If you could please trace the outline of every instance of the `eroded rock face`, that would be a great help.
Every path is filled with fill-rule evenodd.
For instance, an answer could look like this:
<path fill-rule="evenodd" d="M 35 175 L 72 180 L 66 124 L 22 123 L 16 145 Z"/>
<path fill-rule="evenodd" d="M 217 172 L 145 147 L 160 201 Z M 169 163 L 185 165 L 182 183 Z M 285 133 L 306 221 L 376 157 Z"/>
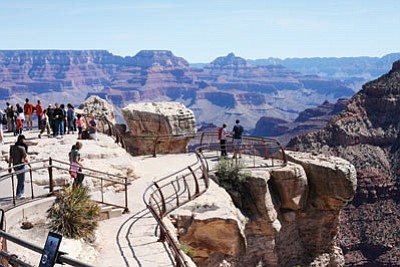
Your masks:
<path fill-rule="evenodd" d="M 194 259 L 198 266 L 219 266 L 222 262 L 235 266 L 344 266 L 344 258 L 341 249 L 336 246 L 334 239 L 338 233 L 339 215 L 340 211 L 352 198 L 356 189 L 356 175 L 355 168 L 346 161 L 335 157 L 316 156 L 292 152 L 289 156 L 291 162 L 285 168 L 252 170 L 250 179 L 234 188 L 228 184 L 222 184 L 231 197 L 215 191 L 210 191 L 196 200 L 173 212 L 173 220 L 178 229 L 179 239 L 192 247 L 196 255 Z M 236 249 L 226 249 L 226 240 L 231 240 L 231 245 Z M 236 208 L 227 209 L 233 202 Z M 221 225 L 226 225 L 220 232 Z M 215 230 L 214 225 L 220 226 Z M 211 212 L 209 207 L 213 207 Z"/>
<path fill-rule="evenodd" d="M 136 155 L 145 154 L 153 154 L 156 145 L 156 153 L 177 153 L 186 152 L 187 144 L 196 134 L 195 119 L 193 112 L 180 103 L 176 102 L 147 102 L 143 103 L 137 103 L 131 104 L 121 110 L 129 129 L 128 145 L 131 152 Z"/>
<path fill-rule="evenodd" d="M 396 61 L 389 73 L 364 85 L 362 90 L 352 98 L 346 108 L 324 128 L 319 131 L 292 139 L 288 146 L 295 150 L 339 156 L 348 160 L 357 168 L 358 186 L 357 191 L 353 201 L 344 210 L 341 217 L 341 227 L 338 242 L 342 248 L 346 259 L 346 264 L 353 266 L 394 266 L 400 263 L 400 252 L 397 248 L 400 241 L 399 227 L 400 223 L 399 186 L 400 176 L 400 117 L 400 61 Z"/>

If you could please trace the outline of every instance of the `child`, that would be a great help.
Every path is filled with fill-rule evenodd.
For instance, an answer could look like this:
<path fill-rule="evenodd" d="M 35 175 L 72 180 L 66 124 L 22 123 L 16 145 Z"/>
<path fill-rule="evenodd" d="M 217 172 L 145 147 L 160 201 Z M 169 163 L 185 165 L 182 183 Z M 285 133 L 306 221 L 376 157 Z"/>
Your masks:
<path fill-rule="evenodd" d="M 21 134 L 22 134 L 23 122 L 20 116 L 17 116 L 16 119 L 16 135 Z"/>
<path fill-rule="evenodd" d="M 82 139 L 82 132 L 85 125 L 85 118 L 80 114 L 78 114 L 77 117 L 77 121 L 78 135 L 78 139 Z"/>

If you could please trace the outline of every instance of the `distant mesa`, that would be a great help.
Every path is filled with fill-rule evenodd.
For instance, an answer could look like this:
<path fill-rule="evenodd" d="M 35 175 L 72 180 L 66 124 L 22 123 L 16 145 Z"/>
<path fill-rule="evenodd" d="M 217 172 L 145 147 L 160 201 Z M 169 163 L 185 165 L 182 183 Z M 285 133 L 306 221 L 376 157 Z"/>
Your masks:
<path fill-rule="evenodd" d="M 326 100 L 334 102 L 339 98 L 352 96 L 354 92 L 352 88 L 346 87 L 343 82 L 324 78 L 314 75 L 308 76 L 280 65 L 263 66 L 248 64 L 246 60 L 231 53 L 226 56 L 219 57 L 203 68 L 194 68 L 184 59 L 167 50 L 144 50 L 131 57 L 116 56 L 104 50 L 1 50 L 0 55 L 0 94 L 3 98 L 12 102 L 23 101 L 24 97 L 39 98 L 45 103 L 54 103 L 68 94 L 68 102 L 79 104 L 92 95 L 98 95 L 115 105 L 117 118 L 121 118 L 120 109 L 128 104 L 145 101 L 176 101 L 182 103 L 195 112 L 197 122 L 214 123 L 219 125 L 222 121 L 233 122 L 239 117 L 246 129 L 253 129 L 257 120 L 263 116 L 279 118 L 290 121 L 295 119 L 300 112 Z"/>

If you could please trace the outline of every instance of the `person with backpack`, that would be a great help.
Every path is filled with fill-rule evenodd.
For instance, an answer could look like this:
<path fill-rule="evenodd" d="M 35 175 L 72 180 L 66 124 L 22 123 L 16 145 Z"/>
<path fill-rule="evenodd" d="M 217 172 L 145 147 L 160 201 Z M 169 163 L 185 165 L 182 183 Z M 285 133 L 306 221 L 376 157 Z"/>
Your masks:
<path fill-rule="evenodd" d="M 228 133 L 226 127 L 228 126 L 225 124 L 224 123 L 220 129 L 219 127 L 218 134 L 218 138 L 220 142 L 221 156 L 221 157 L 225 157 L 227 156 L 226 143 L 226 138 Z"/>
<path fill-rule="evenodd" d="M 241 150 L 242 140 L 242 136 L 244 129 L 240 124 L 240 120 L 238 119 L 237 118 L 235 126 L 233 128 L 233 137 L 232 135 L 233 141 L 233 147 L 234 151 L 233 158 L 235 159 L 237 156 L 238 153 L 240 159 L 241 157 Z"/>

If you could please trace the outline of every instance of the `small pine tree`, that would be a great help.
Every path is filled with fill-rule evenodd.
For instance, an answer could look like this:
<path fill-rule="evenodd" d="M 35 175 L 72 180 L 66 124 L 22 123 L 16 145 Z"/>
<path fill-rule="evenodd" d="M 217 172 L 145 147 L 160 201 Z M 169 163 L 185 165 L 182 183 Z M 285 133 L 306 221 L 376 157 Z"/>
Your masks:
<path fill-rule="evenodd" d="M 73 186 L 67 188 L 57 196 L 57 197 L 51 208 L 47 211 L 48 213 L 47 217 L 50 221 L 50 230 L 59 233 L 68 238 L 77 239 L 82 238 L 86 241 L 91 241 L 95 240 L 95 231 L 98 225 L 98 221 L 100 214 L 100 209 L 94 201 L 90 199 L 89 189 L 84 186 Z"/>

